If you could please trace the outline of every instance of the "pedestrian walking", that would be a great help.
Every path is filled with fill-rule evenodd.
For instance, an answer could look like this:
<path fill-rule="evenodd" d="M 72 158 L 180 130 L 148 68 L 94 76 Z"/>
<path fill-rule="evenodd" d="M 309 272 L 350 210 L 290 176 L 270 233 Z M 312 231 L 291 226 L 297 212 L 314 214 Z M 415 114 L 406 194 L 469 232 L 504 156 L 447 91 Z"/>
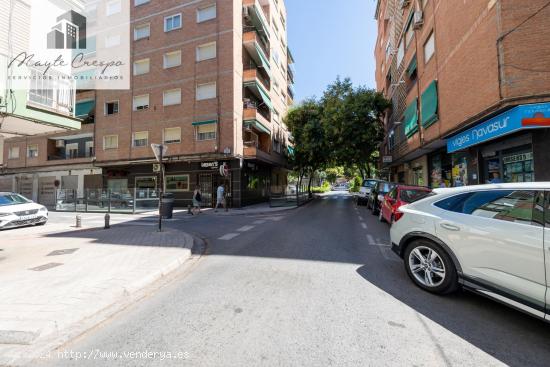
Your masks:
<path fill-rule="evenodd" d="M 193 207 L 192 214 L 195 215 L 195 213 L 200 214 L 201 211 L 202 195 L 200 188 L 200 186 L 196 186 L 196 189 L 194 190 L 193 197 Z"/>
<path fill-rule="evenodd" d="M 225 210 L 226 212 L 227 210 L 225 199 L 225 186 L 223 183 L 219 185 L 217 189 L 217 199 L 216 204 L 215 211 L 216 213 L 218 208 L 221 204 Z"/>

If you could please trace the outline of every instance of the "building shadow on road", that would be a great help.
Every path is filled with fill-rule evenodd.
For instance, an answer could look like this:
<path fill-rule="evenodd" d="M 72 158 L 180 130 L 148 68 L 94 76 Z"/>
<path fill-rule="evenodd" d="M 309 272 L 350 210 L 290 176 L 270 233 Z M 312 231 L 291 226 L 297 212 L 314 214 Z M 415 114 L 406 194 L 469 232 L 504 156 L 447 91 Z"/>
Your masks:
<path fill-rule="evenodd" d="M 504 363 L 511 366 L 548 366 L 550 362 L 550 332 L 549 325 L 544 322 L 479 295 L 464 290 L 451 295 L 441 296 L 431 294 L 413 285 L 400 262 L 392 262 L 391 268 L 381 272 L 379 268 L 365 265 L 357 269 L 357 273 L 366 280 L 427 318 L 437 323 L 449 331 Z"/>

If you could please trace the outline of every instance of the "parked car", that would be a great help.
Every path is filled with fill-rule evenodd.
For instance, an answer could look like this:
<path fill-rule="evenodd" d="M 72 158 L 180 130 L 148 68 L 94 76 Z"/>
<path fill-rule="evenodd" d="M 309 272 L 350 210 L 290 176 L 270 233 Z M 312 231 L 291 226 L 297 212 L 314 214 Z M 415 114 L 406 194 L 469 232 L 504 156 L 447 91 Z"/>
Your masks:
<path fill-rule="evenodd" d="M 536 183 L 497 184 L 463 187 L 451 189 L 433 189 L 437 194 L 400 208 L 401 215 L 393 224 L 390 231 L 393 250 L 404 259 L 405 268 L 409 276 L 416 285 L 429 292 L 443 294 L 455 291 L 459 286 L 491 298 L 533 315 L 550 321 L 550 281 L 547 276 L 550 272 L 550 257 L 546 255 L 550 249 L 550 182 Z"/>
<path fill-rule="evenodd" d="M 381 205 L 386 194 L 390 192 L 395 186 L 396 184 L 385 181 L 379 181 L 372 189 L 369 197 L 367 206 L 371 211 L 372 215 L 378 215 Z"/>
<path fill-rule="evenodd" d="M 429 188 L 425 187 L 401 185 L 397 185 L 387 194 L 386 194 L 382 202 L 381 209 L 379 212 L 379 220 L 383 222 L 393 223 L 396 218 L 399 219 L 401 214 L 398 210 L 401 206 L 412 203 L 428 196 L 433 191 Z"/>
<path fill-rule="evenodd" d="M 349 185 L 346 183 L 343 183 L 335 185 L 332 187 L 332 191 L 348 191 L 349 189 Z"/>
<path fill-rule="evenodd" d="M 103 194 L 99 203 L 100 208 L 108 207 L 110 201 L 111 208 L 124 209 L 129 208 L 133 208 L 134 204 L 134 200 L 132 195 L 128 193 L 111 193 L 110 198 L 108 194 Z"/>
<path fill-rule="evenodd" d="M 4 229 L 32 225 L 44 225 L 48 219 L 48 212 L 47 208 L 28 199 L 16 193 L 10 192 L 0 192 L 0 229 Z"/>
<path fill-rule="evenodd" d="M 376 185 L 376 183 L 380 182 L 383 180 L 373 179 L 365 179 L 362 184 L 357 195 L 357 204 L 359 205 L 368 203 L 372 188 Z"/>

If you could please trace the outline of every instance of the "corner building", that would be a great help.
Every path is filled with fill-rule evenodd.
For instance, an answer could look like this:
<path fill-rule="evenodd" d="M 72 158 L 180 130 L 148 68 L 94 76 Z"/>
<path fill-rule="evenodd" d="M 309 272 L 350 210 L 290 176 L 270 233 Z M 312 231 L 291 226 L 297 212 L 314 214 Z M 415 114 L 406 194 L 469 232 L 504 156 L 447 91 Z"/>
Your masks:
<path fill-rule="evenodd" d="M 483 184 L 495 179 L 504 182 L 550 181 L 550 63 L 550 45 L 543 40 L 550 38 L 550 7 L 545 0 L 520 1 L 508 0 L 447 1 L 441 0 L 378 0 L 375 16 L 378 22 L 378 36 L 375 50 L 377 87 L 392 103 L 392 108 L 386 113 L 385 122 L 386 138 L 381 148 L 383 174 L 393 181 L 433 187 Z"/>

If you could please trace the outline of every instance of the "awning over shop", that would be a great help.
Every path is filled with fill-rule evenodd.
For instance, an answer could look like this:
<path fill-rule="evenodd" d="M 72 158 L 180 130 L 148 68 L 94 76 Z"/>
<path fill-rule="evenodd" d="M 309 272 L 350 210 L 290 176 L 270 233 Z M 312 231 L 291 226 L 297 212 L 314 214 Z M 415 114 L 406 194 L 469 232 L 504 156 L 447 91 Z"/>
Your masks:
<path fill-rule="evenodd" d="M 255 128 L 261 132 L 268 134 L 271 134 L 271 130 L 258 121 L 254 119 L 255 120 L 248 120 L 244 121 L 244 125 L 248 128 Z"/>
<path fill-rule="evenodd" d="M 216 124 L 218 121 L 214 119 L 212 120 L 196 121 L 192 123 L 192 126 L 197 126 L 211 124 Z"/>
<path fill-rule="evenodd" d="M 413 135 L 418 131 L 418 120 L 417 101 L 416 97 L 408 106 L 404 114 L 404 118 L 405 134 L 409 139 Z"/>
<path fill-rule="evenodd" d="M 91 100 L 89 101 L 77 102 L 75 108 L 75 117 L 78 118 L 84 118 L 88 117 L 95 107 L 95 100 Z"/>
<path fill-rule="evenodd" d="M 422 110 L 421 115 L 423 128 L 429 126 L 438 120 L 437 109 L 438 111 L 438 100 L 437 85 L 437 81 L 433 80 L 422 94 L 421 99 L 421 106 Z"/>
<path fill-rule="evenodd" d="M 409 78 L 412 76 L 417 69 L 417 59 L 416 54 L 415 54 L 412 59 L 408 66 L 406 71 Z"/>

